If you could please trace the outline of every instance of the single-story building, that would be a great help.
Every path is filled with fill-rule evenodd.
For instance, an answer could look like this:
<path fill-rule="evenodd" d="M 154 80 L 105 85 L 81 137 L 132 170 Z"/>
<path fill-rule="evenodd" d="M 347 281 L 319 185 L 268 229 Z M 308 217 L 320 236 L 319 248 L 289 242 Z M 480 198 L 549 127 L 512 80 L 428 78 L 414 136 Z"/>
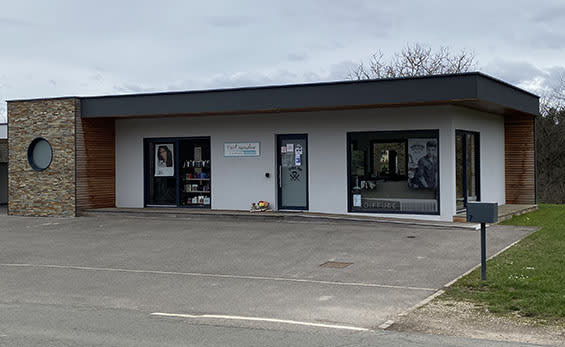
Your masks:
<path fill-rule="evenodd" d="M 471 201 L 488 201 L 503 204 L 536 204 L 534 119 L 539 113 L 539 98 L 533 94 L 481 73 L 463 73 L 450 75 L 194 91 L 88 97 L 69 97 L 8 101 L 9 154 L 9 214 L 74 216 L 86 209 L 109 207 L 147 208 L 171 207 L 228 210 L 248 210 L 253 202 L 268 201 L 275 210 L 293 210 L 339 214 L 372 214 L 380 216 L 449 221 Z"/>
<path fill-rule="evenodd" d="M 7 129 L 7 123 L 0 123 L 0 205 L 5 205 L 8 201 L 8 152 Z"/>

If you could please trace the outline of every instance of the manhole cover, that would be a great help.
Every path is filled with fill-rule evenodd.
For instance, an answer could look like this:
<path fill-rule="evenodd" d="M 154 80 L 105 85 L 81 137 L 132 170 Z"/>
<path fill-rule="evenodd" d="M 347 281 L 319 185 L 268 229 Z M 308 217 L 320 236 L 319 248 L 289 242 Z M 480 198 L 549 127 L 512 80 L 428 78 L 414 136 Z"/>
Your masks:
<path fill-rule="evenodd" d="M 320 267 L 333 268 L 344 268 L 348 266 L 353 264 L 354 263 L 346 262 L 328 261 L 320 265 Z"/>

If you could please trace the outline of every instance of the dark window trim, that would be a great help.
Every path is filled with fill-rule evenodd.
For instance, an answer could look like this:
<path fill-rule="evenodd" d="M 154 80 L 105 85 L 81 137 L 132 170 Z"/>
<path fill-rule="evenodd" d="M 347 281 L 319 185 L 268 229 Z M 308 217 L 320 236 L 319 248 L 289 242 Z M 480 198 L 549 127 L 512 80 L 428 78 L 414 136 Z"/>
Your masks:
<path fill-rule="evenodd" d="M 309 158 L 309 147 L 308 134 L 306 133 L 296 134 L 276 134 L 276 141 L 277 145 L 275 149 L 276 160 L 277 170 L 276 168 L 277 175 L 277 179 L 276 183 L 277 189 L 277 210 L 292 210 L 309 211 L 309 165 L 310 167 Z M 281 178 L 279 172 L 279 168 L 281 165 L 280 151 L 281 143 L 281 139 L 306 139 L 306 147 L 304 151 L 305 161 L 307 163 L 306 168 L 306 207 L 298 206 L 282 206 L 281 198 L 282 199 L 281 193 L 282 189 L 278 183 Z"/>
<path fill-rule="evenodd" d="M 43 137 L 37 137 L 32 140 L 28 147 L 27 154 L 27 156 L 28 162 L 31 168 L 34 170 L 39 172 L 47 170 L 50 166 L 52 162 L 53 158 L 53 148 L 51 144 L 48 140 Z M 35 147 L 40 141 L 44 141 L 49 145 L 50 151 L 50 156 L 48 165 L 44 168 L 41 168 L 37 166 L 33 159 L 33 150 Z"/>
<path fill-rule="evenodd" d="M 347 183 L 347 195 L 348 213 L 375 214 L 388 214 L 411 215 L 428 215 L 439 216 L 441 213 L 441 179 L 440 170 L 441 166 L 440 159 L 440 149 L 441 147 L 439 133 L 440 135 L 439 129 L 420 129 L 416 130 L 397 130 L 369 131 L 347 132 Z M 351 135 L 375 134 L 377 133 L 399 134 L 396 136 L 390 137 L 398 139 L 400 135 L 406 137 L 406 141 L 410 138 L 428 138 L 432 132 L 437 140 L 438 156 L 437 155 L 438 163 L 437 202 L 437 212 L 431 213 L 418 212 L 406 211 L 408 212 L 396 211 L 368 210 L 360 211 L 353 211 L 351 187 Z"/>
<path fill-rule="evenodd" d="M 456 129 L 456 137 L 460 134 L 465 135 L 470 134 L 475 136 L 475 167 L 477 168 L 476 177 L 477 201 L 480 202 L 481 200 L 481 180 L 480 178 L 481 174 L 480 157 L 481 159 L 480 144 L 480 131 L 470 131 L 466 130 Z M 467 182 L 466 178 L 467 160 L 467 140 L 466 136 L 463 136 L 463 169 L 462 171 L 463 177 L 459 178 L 463 180 L 464 203 L 464 207 L 458 210 L 456 205 L 456 213 L 462 212 L 466 211 L 467 207 Z M 457 165 L 457 162 L 454 163 Z"/>
<path fill-rule="evenodd" d="M 143 138 L 143 159 L 144 181 L 143 204 L 144 208 L 197 208 L 212 209 L 212 183 L 210 186 L 211 189 L 210 194 L 210 207 L 206 207 L 186 205 L 180 205 L 180 198 L 181 181 L 180 176 L 180 165 L 178 165 L 179 159 L 179 142 L 185 140 L 208 140 L 210 145 L 210 152 L 212 149 L 211 136 L 196 136 L 192 137 L 147 137 Z M 170 142 L 174 143 L 175 149 L 175 160 L 176 164 L 175 167 L 176 189 L 176 206 L 168 205 L 164 205 L 161 207 L 148 204 L 149 195 L 150 173 L 148 159 L 148 155 L 149 147 L 151 142 Z M 211 167 L 213 164 L 211 159 L 211 161 Z"/>

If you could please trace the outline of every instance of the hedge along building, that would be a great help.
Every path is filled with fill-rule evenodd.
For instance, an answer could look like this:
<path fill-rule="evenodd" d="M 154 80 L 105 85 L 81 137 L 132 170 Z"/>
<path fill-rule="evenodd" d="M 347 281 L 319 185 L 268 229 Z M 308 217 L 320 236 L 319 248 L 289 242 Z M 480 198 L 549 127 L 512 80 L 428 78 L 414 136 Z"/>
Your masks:
<path fill-rule="evenodd" d="M 248 210 L 252 202 L 267 200 L 277 210 L 303 210 L 313 212 L 348 214 L 365 213 L 405 218 L 449 220 L 470 201 L 493 201 L 502 204 L 535 204 L 534 121 L 540 104 L 537 96 L 480 73 L 465 73 L 452 75 L 166 93 L 88 97 L 73 97 L 9 101 L 9 213 L 17 215 L 43 215 L 74 216 L 86 209 L 108 207 L 148 208 L 171 207 L 228 210 Z"/>

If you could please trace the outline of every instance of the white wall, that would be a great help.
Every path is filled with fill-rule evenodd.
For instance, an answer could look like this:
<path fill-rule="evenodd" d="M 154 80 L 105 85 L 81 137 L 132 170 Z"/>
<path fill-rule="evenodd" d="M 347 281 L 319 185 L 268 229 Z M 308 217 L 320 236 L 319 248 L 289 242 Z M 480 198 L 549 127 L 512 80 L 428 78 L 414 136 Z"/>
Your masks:
<path fill-rule="evenodd" d="M 358 131 L 439 129 L 440 163 L 440 207 L 441 219 L 450 221 L 455 211 L 455 119 L 459 121 L 457 129 L 464 126 L 464 119 L 457 114 L 467 110 L 446 106 L 423 107 L 315 112 L 237 116 L 220 116 L 148 119 L 122 119 L 116 121 L 116 202 L 118 207 L 143 207 L 143 139 L 153 137 L 178 137 L 211 136 L 212 176 L 212 209 L 223 209 L 247 210 L 253 201 L 264 200 L 276 203 L 276 161 L 275 152 L 276 134 L 307 133 L 309 150 L 309 194 L 310 212 L 347 213 L 347 189 L 346 132 Z M 228 142 L 261 142 L 261 157 L 229 158 L 223 156 L 223 143 Z M 399 215 L 403 218 L 438 219 L 438 216 Z M 487 119 L 483 127 L 489 131 L 495 131 L 496 127 L 490 126 Z M 271 178 L 265 178 L 265 172 L 271 173 Z M 493 187 L 494 183 L 483 188 L 487 190 Z M 489 141 L 482 142 L 482 146 L 487 145 Z"/>
<path fill-rule="evenodd" d="M 0 124 L 0 139 L 7 139 L 7 124 Z"/>
<path fill-rule="evenodd" d="M 463 130 L 480 132 L 480 179 L 481 201 L 488 202 L 496 202 L 500 204 L 505 204 L 505 163 L 504 140 L 504 116 L 482 112 L 464 108 L 453 108 L 453 122 L 454 130 Z M 455 201 L 455 194 L 452 200 Z M 455 152 L 452 157 L 455 158 Z"/>

